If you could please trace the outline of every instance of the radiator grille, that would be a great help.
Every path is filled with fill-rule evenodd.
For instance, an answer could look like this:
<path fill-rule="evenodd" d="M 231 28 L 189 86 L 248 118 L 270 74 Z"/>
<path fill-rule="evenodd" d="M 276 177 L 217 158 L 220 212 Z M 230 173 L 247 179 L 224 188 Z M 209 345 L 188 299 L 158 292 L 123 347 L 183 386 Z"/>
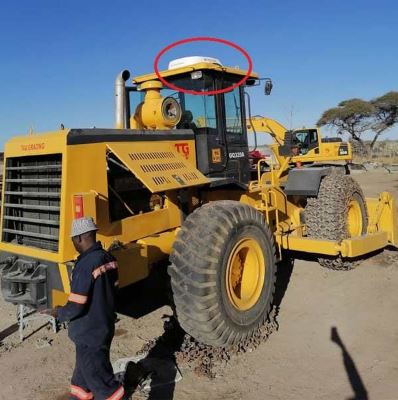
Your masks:
<path fill-rule="evenodd" d="M 8 158 L 6 162 L 5 175 L 3 221 L 3 226 L 2 241 L 58 252 L 61 184 L 61 172 L 62 154 L 56 154 L 46 155 Z"/>

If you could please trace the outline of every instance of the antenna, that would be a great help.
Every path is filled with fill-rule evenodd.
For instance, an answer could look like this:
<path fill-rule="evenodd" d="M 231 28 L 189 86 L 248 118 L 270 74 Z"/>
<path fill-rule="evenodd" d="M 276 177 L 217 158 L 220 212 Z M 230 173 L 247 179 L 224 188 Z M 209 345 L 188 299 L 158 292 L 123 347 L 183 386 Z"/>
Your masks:
<path fill-rule="evenodd" d="M 289 127 L 291 131 L 293 128 L 293 124 L 294 108 L 294 104 L 291 104 L 290 109 L 290 115 L 289 122 L 290 120 L 289 125 L 290 125 Z"/>

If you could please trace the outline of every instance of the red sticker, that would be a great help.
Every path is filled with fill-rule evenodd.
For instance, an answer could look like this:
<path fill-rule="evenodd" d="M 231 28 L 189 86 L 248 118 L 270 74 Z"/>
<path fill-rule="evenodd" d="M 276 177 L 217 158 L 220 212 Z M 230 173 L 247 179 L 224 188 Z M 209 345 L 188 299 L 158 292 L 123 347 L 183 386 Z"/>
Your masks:
<path fill-rule="evenodd" d="M 154 69 L 155 73 L 160 81 L 167 87 L 174 90 L 185 93 L 189 94 L 198 95 L 214 95 L 223 93 L 228 92 L 241 85 L 245 83 L 250 76 L 252 72 L 252 61 L 248 53 L 244 49 L 232 42 L 223 39 L 210 37 L 193 37 L 180 40 L 173 43 L 162 49 L 157 55 L 154 61 Z M 201 42 L 199 41 L 215 42 L 227 45 L 237 50 L 242 53 L 248 62 L 248 70 L 245 76 L 238 82 L 230 86 L 223 89 L 208 91 L 204 92 L 192 90 L 185 89 L 172 84 L 168 82 L 160 75 L 158 67 L 159 61 L 164 54 L 171 49 L 180 45 L 189 43 L 194 42 Z"/>

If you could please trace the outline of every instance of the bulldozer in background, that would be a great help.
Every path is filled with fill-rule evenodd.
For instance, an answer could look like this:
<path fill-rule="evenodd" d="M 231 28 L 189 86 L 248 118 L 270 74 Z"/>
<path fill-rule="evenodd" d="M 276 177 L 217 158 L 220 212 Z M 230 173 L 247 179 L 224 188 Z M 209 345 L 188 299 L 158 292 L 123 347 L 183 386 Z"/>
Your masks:
<path fill-rule="evenodd" d="M 1 289 L 6 301 L 38 308 L 62 305 L 67 301 L 75 251 L 69 236 L 71 220 L 84 216 L 93 216 L 99 228 L 98 239 L 118 259 L 120 287 L 124 287 L 147 278 L 152 268 L 158 268 L 159 262 L 167 260 L 177 318 L 182 327 L 200 342 L 220 346 L 238 343 L 253 334 L 266 320 L 273 299 L 276 269 L 288 250 L 300 257 L 302 253 L 316 254 L 322 266 L 335 269 L 351 269 L 356 258 L 388 246 L 398 246 L 398 229 L 394 197 L 385 191 L 377 198 L 365 199 L 360 187 L 344 169 L 311 165 L 296 169 L 288 143 L 272 145 L 277 164 L 266 165 L 265 160 L 259 160 L 255 171 L 250 168 L 244 92 L 261 81 L 257 73 L 252 73 L 244 84 L 222 94 L 206 95 L 207 91 L 229 87 L 243 78 L 247 71 L 223 66 L 219 60 L 183 58 L 160 74 L 179 88 L 204 92 L 202 97 L 164 88 L 155 73 L 134 77 L 131 86 L 125 86 L 131 74 L 126 70 L 119 74 L 115 82 L 116 114 L 115 129 L 69 129 L 12 138 L 5 145 L 1 225 L 0 258 L 2 274 Z M 267 79 L 264 90 L 269 94 L 271 85 Z"/>

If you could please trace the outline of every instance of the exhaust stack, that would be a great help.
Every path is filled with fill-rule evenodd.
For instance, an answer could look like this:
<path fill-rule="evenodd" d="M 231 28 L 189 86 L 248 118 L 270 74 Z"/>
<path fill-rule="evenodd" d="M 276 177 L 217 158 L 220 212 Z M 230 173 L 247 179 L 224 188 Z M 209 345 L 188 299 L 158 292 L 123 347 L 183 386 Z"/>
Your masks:
<path fill-rule="evenodd" d="M 128 70 L 124 70 L 116 76 L 115 85 L 115 127 L 119 129 L 127 129 L 126 112 L 126 95 L 125 82 L 130 78 L 130 73 Z"/>

